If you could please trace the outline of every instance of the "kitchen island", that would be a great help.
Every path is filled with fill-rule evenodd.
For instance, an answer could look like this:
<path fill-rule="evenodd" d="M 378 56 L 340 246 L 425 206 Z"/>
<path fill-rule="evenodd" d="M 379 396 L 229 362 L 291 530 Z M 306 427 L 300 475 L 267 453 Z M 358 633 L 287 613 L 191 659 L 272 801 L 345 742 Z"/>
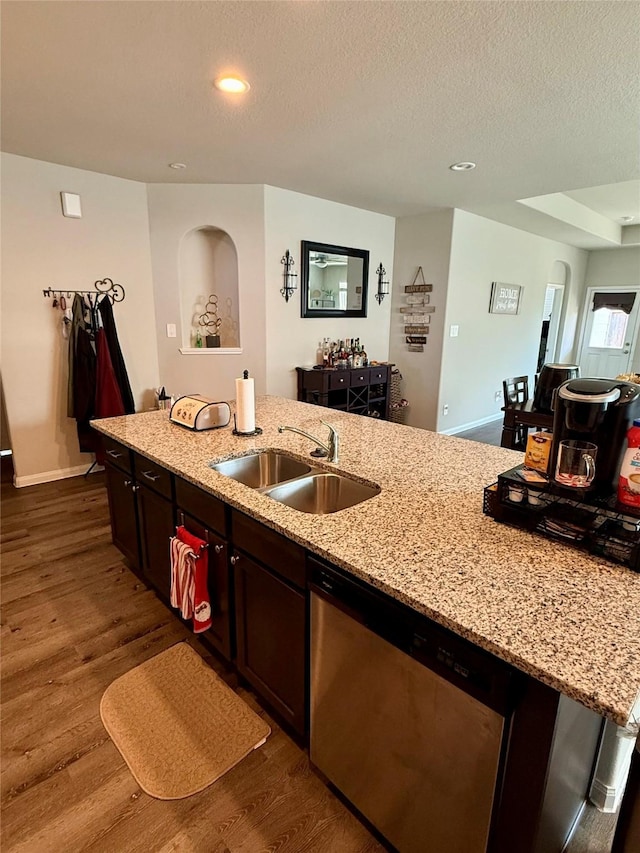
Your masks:
<path fill-rule="evenodd" d="M 166 412 L 153 412 L 93 422 L 100 431 L 247 517 L 396 601 L 461 637 L 542 684 L 617 724 L 637 732 L 640 679 L 640 576 L 629 570 L 530 533 L 498 524 L 482 513 L 483 488 L 505 470 L 522 461 L 521 453 L 333 411 L 329 420 L 340 433 L 340 461 L 336 464 L 314 459 L 313 464 L 380 487 L 381 493 L 357 505 L 330 515 L 310 515 L 288 507 L 211 469 L 210 463 L 266 449 L 279 449 L 307 462 L 313 444 L 293 432 L 278 433 L 278 424 L 293 425 L 323 439 L 327 429 L 320 423 L 327 413 L 311 405 L 273 397 L 257 398 L 256 421 L 264 433 L 252 438 L 234 436 L 230 428 L 195 434 L 170 422 Z"/>

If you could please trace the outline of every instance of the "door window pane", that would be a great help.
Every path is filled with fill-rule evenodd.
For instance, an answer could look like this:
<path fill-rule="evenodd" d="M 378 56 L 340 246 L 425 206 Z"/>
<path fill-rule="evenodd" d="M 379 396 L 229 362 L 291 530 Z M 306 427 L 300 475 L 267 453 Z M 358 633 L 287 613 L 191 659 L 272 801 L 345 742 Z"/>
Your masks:
<path fill-rule="evenodd" d="M 613 310 L 606 308 L 601 308 L 594 312 L 590 338 L 588 347 L 621 349 L 624 343 L 629 315 L 620 310 Z"/>

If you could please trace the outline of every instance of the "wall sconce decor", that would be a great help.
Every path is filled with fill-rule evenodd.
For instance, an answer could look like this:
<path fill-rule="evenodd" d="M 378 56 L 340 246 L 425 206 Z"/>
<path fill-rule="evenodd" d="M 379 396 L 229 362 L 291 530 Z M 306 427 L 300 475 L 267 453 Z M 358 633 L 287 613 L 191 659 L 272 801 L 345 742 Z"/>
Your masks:
<path fill-rule="evenodd" d="M 389 281 L 384 279 L 386 272 L 381 262 L 376 272 L 378 277 L 377 286 L 377 290 L 375 297 L 380 305 L 385 296 L 389 294 Z"/>
<path fill-rule="evenodd" d="M 280 290 L 281 296 L 282 294 L 288 303 L 290 296 L 297 290 L 297 274 L 292 272 L 291 269 L 295 262 L 291 256 L 289 250 L 287 250 L 281 261 L 284 267 L 283 274 L 283 286 Z"/>

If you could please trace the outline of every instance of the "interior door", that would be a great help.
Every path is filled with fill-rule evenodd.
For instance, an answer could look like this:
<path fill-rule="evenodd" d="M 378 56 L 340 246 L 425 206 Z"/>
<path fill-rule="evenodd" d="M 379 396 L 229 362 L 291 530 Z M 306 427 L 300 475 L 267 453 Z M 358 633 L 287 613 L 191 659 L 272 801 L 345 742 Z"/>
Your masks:
<path fill-rule="evenodd" d="M 539 372 L 545 363 L 551 363 L 556 361 L 556 354 L 561 312 L 564 295 L 564 285 L 547 284 L 543 309 L 542 328 L 536 372 Z"/>
<path fill-rule="evenodd" d="M 595 377 L 612 378 L 618 375 L 630 372 L 638 335 L 638 319 L 640 311 L 640 287 L 632 288 L 588 288 L 583 325 L 582 343 L 579 358 L 582 377 Z M 607 294 L 607 292 L 635 293 L 636 297 L 630 315 L 619 309 L 603 307 L 593 312 L 593 301 L 596 294 Z"/>
<path fill-rule="evenodd" d="M 564 292 L 564 285 L 547 285 L 547 290 L 551 292 L 552 299 L 549 317 L 550 324 L 545 357 L 545 362 L 555 362 L 557 357 L 557 345 Z"/>

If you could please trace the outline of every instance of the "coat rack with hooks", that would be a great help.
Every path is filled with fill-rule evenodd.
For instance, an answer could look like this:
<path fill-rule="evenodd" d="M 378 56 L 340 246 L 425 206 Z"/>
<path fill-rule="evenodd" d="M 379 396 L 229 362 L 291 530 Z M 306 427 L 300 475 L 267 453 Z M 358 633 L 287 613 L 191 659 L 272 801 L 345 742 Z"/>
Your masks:
<path fill-rule="evenodd" d="M 102 294 L 107 295 L 112 303 L 121 302 L 125 299 L 125 291 L 121 284 L 115 283 L 109 277 L 94 283 L 94 290 L 82 290 L 50 288 L 43 289 L 43 296 L 46 298 L 53 298 L 58 300 L 62 297 L 70 298 L 76 294 L 86 295 L 90 298 L 93 296 L 98 296 Z"/>

